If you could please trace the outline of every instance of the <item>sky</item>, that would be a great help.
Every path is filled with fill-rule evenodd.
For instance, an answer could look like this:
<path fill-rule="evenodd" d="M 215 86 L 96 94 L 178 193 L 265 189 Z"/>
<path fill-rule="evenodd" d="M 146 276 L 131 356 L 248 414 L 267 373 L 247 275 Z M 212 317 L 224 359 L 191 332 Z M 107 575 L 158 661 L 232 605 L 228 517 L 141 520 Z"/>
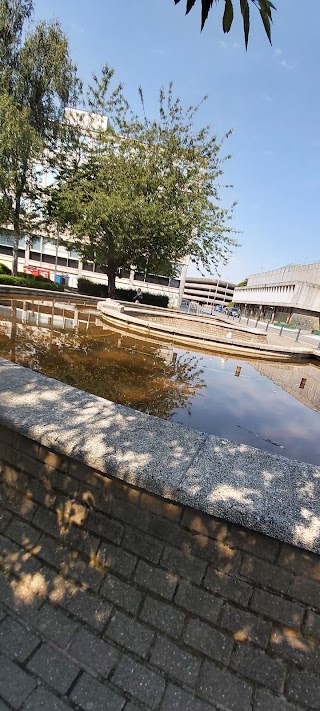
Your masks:
<path fill-rule="evenodd" d="M 233 188 L 222 191 L 222 200 L 225 207 L 236 201 L 233 225 L 241 246 L 235 250 L 227 265 L 219 268 L 220 277 L 237 283 L 250 274 L 280 267 L 292 263 L 304 263 L 320 260 L 319 219 L 320 165 L 320 103 L 319 82 L 320 46 L 317 35 L 320 22 L 320 0 L 272 0 L 277 7 L 272 30 L 272 47 L 268 42 L 257 10 L 252 5 L 249 47 L 245 50 L 238 0 L 234 0 L 235 20 L 228 36 L 223 33 L 221 19 L 224 2 L 214 5 L 204 30 L 200 34 L 200 0 L 186 17 L 184 0 L 176 6 L 172 0 L 35 0 L 35 20 L 58 18 L 70 41 L 71 54 L 85 83 L 107 63 L 115 68 L 117 78 L 125 84 L 126 93 L 133 105 L 137 104 L 137 86 L 142 84 L 147 112 L 151 118 L 156 112 L 159 87 L 173 80 L 176 92 L 186 106 L 200 101 L 204 95 L 209 95 L 199 114 L 199 126 L 209 124 L 219 140 L 231 128 L 233 132 L 224 147 L 233 157 L 225 163 L 224 181 Z M 197 274 L 196 266 L 190 266 L 189 275 Z"/>

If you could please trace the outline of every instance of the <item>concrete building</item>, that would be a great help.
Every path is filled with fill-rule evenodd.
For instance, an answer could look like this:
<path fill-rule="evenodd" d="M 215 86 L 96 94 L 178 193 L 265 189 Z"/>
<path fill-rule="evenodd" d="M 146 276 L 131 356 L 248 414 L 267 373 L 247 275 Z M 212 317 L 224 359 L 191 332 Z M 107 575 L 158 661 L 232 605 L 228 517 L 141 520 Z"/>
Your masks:
<path fill-rule="evenodd" d="M 77 288 L 78 278 L 83 277 L 107 285 L 108 281 L 106 274 L 95 264 L 82 262 L 75 251 L 68 251 L 64 246 L 49 241 L 44 237 L 38 236 L 30 242 L 24 238 L 19 241 L 18 270 L 20 272 L 36 269 L 45 276 L 55 281 L 59 277 L 63 277 L 71 288 Z M 144 293 L 168 295 L 170 307 L 179 308 L 183 296 L 184 282 L 186 276 L 189 258 L 187 256 L 181 264 L 180 274 L 174 279 L 159 275 L 139 273 L 133 269 L 123 272 L 123 278 L 116 278 L 116 287 L 131 289 L 141 288 Z M 0 234 L 0 261 L 11 268 L 12 264 L 13 242 L 12 232 L 3 230 Z"/>
<path fill-rule="evenodd" d="M 266 320 L 290 323 L 300 328 L 311 330 L 317 330 L 320 326 L 320 261 L 303 265 L 289 265 L 272 271 L 251 275 L 246 286 L 235 288 L 233 301 L 239 307 L 244 315 L 249 315 Z"/>
<path fill-rule="evenodd" d="M 217 279 L 194 277 L 186 277 L 184 287 L 183 298 L 189 301 L 198 303 L 202 305 L 218 305 L 227 306 L 233 299 L 235 284 Z"/>

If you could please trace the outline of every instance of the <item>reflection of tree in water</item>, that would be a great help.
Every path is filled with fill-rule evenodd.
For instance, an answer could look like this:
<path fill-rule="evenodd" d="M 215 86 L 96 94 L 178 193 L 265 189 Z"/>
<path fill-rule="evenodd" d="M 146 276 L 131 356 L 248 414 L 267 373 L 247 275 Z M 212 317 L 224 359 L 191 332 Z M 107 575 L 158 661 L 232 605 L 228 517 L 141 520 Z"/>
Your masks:
<path fill-rule="evenodd" d="M 204 372 L 200 365 L 202 358 L 194 354 L 183 353 L 179 354 L 153 343 L 135 340 L 131 337 L 120 337 L 116 332 L 101 333 L 100 337 L 89 337 L 80 333 L 67 333 L 41 328 L 34 328 L 18 324 L 12 332 L 11 337 L 0 335 L 0 355 L 9 358 L 22 365 L 79 388 L 105 398 L 160 417 L 171 417 L 178 409 L 186 409 L 190 412 L 193 397 L 205 387 Z"/>

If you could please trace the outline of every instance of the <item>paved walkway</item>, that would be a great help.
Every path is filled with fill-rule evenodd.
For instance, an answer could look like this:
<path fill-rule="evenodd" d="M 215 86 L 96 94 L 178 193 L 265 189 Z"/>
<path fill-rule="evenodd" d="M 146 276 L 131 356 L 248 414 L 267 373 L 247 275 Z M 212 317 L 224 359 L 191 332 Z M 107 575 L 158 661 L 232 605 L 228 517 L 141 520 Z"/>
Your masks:
<path fill-rule="evenodd" d="M 95 478 L 89 469 L 73 462 L 67 473 L 55 468 L 52 454 L 40 470 L 26 474 L 9 465 L 1 464 L 0 555 L 0 710 L 47 711 L 81 710 L 86 711 L 213 711 L 299 711 L 320 708 L 320 558 L 271 539 L 146 494 L 108 478 L 109 494 L 100 497 Z"/>

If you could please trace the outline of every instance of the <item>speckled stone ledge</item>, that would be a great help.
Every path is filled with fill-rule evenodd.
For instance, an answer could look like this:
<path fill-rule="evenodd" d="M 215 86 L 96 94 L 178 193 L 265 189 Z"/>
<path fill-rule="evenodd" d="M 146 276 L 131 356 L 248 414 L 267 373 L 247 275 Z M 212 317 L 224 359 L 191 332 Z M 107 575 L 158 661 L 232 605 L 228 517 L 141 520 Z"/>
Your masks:
<path fill-rule="evenodd" d="M 0 423 L 40 443 L 54 451 L 85 463 L 103 473 L 117 477 L 129 483 L 222 518 L 318 553 L 320 552 L 320 467 L 263 452 L 257 449 L 205 434 L 130 409 L 84 392 L 0 358 Z"/>

